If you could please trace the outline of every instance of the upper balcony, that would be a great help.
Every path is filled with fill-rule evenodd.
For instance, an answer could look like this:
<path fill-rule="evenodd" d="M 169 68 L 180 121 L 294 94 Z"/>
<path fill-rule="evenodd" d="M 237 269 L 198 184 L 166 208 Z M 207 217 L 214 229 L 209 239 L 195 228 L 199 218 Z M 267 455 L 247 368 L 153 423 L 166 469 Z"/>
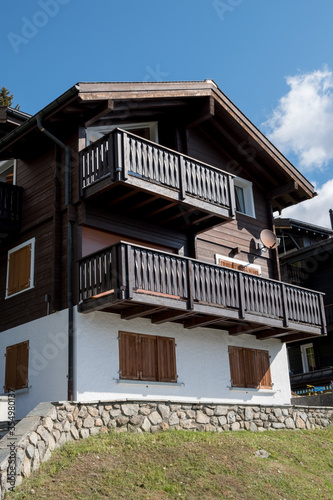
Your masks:
<path fill-rule="evenodd" d="M 116 129 L 82 150 L 80 154 L 80 175 L 81 197 L 86 200 L 98 197 L 98 206 L 112 209 L 118 213 L 173 229 L 195 233 L 201 232 L 213 226 L 235 218 L 235 205 L 233 175 L 120 129 Z"/>
<path fill-rule="evenodd" d="M 80 260 L 80 270 L 79 311 L 84 312 L 102 310 L 121 314 L 123 319 L 132 319 L 138 317 L 149 317 L 154 324 L 169 321 L 182 322 L 185 328 L 191 328 L 209 325 L 213 327 L 228 330 L 231 335 L 246 333 L 255 334 L 258 339 L 278 338 L 286 342 L 319 335 L 326 333 L 325 313 L 323 303 L 323 294 L 291 285 L 220 266 L 213 265 L 189 258 L 131 244 L 122 242 L 90 255 Z"/>
<path fill-rule="evenodd" d="M 19 231 L 21 223 L 22 199 L 22 188 L 18 186 L 2 182 L 0 182 L 0 241 L 5 239 L 6 237 Z"/>

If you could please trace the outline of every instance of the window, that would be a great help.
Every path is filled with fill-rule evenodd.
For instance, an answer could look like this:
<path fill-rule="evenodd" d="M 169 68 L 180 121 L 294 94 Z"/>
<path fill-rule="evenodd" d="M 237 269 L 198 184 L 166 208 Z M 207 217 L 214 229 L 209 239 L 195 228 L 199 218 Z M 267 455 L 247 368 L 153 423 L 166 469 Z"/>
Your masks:
<path fill-rule="evenodd" d="M 6 347 L 6 356 L 5 379 L 5 393 L 13 390 L 17 390 L 28 387 L 28 369 L 29 347 L 29 340 L 21 343 Z"/>
<path fill-rule="evenodd" d="M 230 268 L 245 272 L 256 275 L 261 275 L 261 266 L 255 264 L 251 264 L 247 262 L 217 254 L 215 256 L 217 265 L 221 265 L 221 266 Z"/>
<path fill-rule="evenodd" d="M 167 382 L 177 382 L 175 346 L 175 338 L 155 336 L 125 332 L 119 332 L 119 379 Z"/>
<path fill-rule="evenodd" d="M 86 132 L 86 136 L 87 146 L 92 143 L 96 141 L 113 130 L 118 127 L 122 129 L 133 133 L 145 139 L 152 140 L 150 141 L 158 142 L 158 137 L 157 122 L 147 122 L 143 123 L 134 123 L 126 124 L 110 125 L 95 127 L 91 127 L 87 128 Z"/>
<path fill-rule="evenodd" d="M 255 211 L 254 206 L 253 195 L 252 182 L 246 180 L 238 177 L 237 176 L 234 180 L 235 193 L 236 211 L 249 216 L 255 217 Z"/>
<path fill-rule="evenodd" d="M 16 164 L 15 160 L 8 160 L 6 161 L 1 161 L 0 164 L 0 182 L 3 182 L 9 184 L 16 184 Z"/>
<path fill-rule="evenodd" d="M 315 353 L 314 348 L 312 343 L 308 343 L 308 344 L 301 345 L 301 353 L 303 368 L 303 372 L 305 373 L 310 372 L 316 370 L 316 364 Z"/>
<path fill-rule="evenodd" d="M 8 252 L 6 289 L 6 299 L 17 294 L 21 293 L 34 287 L 34 260 L 35 238 L 32 239 L 14 248 Z"/>
<path fill-rule="evenodd" d="M 229 359 L 231 378 L 231 385 L 232 387 L 272 389 L 272 386 L 270 370 L 269 351 L 229 346 Z"/>

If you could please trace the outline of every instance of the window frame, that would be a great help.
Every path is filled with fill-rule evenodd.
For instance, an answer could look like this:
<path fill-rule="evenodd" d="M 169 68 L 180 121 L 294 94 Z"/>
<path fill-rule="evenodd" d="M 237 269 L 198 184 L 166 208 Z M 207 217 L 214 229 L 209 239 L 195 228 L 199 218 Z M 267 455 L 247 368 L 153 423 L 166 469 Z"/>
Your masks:
<path fill-rule="evenodd" d="M 303 369 L 303 373 L 309 373 L 316 370 L 317 369 L 316 362 L 316 358 L 313 343 L 308 343 L 300 346 L 301 356 Z M 307 353 L 307 349 L 310 349 L 308 348 L 313 349 L 313 354 L 315 365 L 315 366 L 314 370 L 310 370 L 309 359 Z"/>
<path fill-rule="evenodd" d="M 35 238 L 33 237 L 25 242 L 13 248 L 8 251 L 7 260 L 6 286 L 6 291 L 5 300 L 10 298 L 18 295 L 34 288 L 35 284 L 34 282 L 34 278 L 35 246 Z M 30 269 L 30 279 L 29 277 L 30 285 L 23 289 L 10 294 L 8 294 L 9 281 L 10 261 L 11 255 L 25 247 L 31 245 Z"/>
<path fill-rule="evenodd" d="M 261 266 L 237 259 L 229 257 L 219 254 L 215 254 L 215 258 L 216 262 L 217 265 L 227 267 L 252 274 L 255 276 L 260 276 L 262 275 Z M 231 264 L 235 264 L 233 265 L 229 265 L 221 264 L 220 261 L 224 261 Z M 256 273 L 251 271 L 257 271 Z"/>
<path fill-rule="evenodd" d="M 260 349 L 240 347 L 241 346 L 228 346 L 230 378 L 231 382 L 231 388 L 255 389 L 259 390 L 261 389 L 272 390 L 273 386 L 270 367 L 270 358 L 269 351 Z"/>
<path fill-rule="evenodd" d="M 171 337 L 159 336 L 130 332 L 118 331 L 118 338 L 119 360 L 119 381 L 131 381 L 152 383 L 170 383 L 177 384 L 176 351 L 175 339 Z M 128 359 L 132 356 L 132 360 Z M 167 366 L 163 363 L 167 362 Z"/>
<path fill-rule="evenodd" d="M 86 128 L 86 147 L 96 141 L 90 141 L 89 136 L 89 132 L 96 132 L 102 134 L 101 137 L 108 134 L 118 127 L 126 131 L 131 132 L 135 134 L 135 129 L 148 128 L 150 131 L 150 136 L 149 140 L 153 142 L 158 143 L 158 124 L 157 120 L 152 122 L 142 122 L 121 124 L 109 125 L 92 126 Z"/>
<path fill-rule="evenodd" d="M 245 211 L 237 210 L 237 207 L 235 212 L 254 218 L 256 217 L 255 212 L 253 192 L 253 186 L 252 182 L 240 177 L 235 176 L 234 181 L 234 187 L 242 188 L 244 199 Z M 236 191 L 235 193 L 235 200 L 236 198 Z"/>
<path fill-rule="evenodd" d="M 13 168 L 13 180 L 12 184 L 15 185 L 16 185 L 16 171 L 17 163 L 16 159 L 12 159 L 10 160 L 0 161 L 0 176 L 7 170 L 9 170 L 12 166 Z M 4 182 L 6 181 L 1 181 Z"/>
<path fill-rule="evenodd" d="M 28 388 L 29 380 L 28 381 L 29 365 L 29 340 L 14 344 L 6 347 L 6 352 L 5 373 L 4 392 L 7 393 L 12 391 L 16 391 L 22 389 Z M 18 362 L 18 358 L 22 363 L 22 359 L 24 361 L 23 365 L 23 369 L 21 371 Z M 10 366 L 9 362 L 15 362 L 15 367 Z M 14 373 L 15 382 L 16 383 L 12 384 L 13 373 Z M 11 373 L 10 369 L 14 370 Z"/>

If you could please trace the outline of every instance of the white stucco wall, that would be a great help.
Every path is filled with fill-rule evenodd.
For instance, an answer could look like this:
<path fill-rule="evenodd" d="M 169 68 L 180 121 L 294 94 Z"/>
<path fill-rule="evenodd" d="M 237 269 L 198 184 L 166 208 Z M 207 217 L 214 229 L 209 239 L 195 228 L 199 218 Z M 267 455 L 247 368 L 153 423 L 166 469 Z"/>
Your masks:
<path fill-rule="evenodd" d="M 251 335 L 230 336 L 227 332 L 208 328 L 184 329 L 182 325 L 174 323 L 152 324 L 149 319 L 121 320 L 119 315 L 99 312 L 84 314 L 77 313 L 75 317 L 77 341 L 77 363 L 76 370 L 77 390 L 76 397 L 77 401 L 110 400 L 122 397 L 133 399 L 165 399 L 173 401 L 194 401 L 228 403 L 241 403 L 277 405 L 290 404 L 290 390 L 286 346 L 276 339 L 260 341 Z M 176 341 L 177 372 L 179 385 L 143 382 L 118 382 L 119 376 L 118 331 L 122 331 L 174 337 Z M 271 358 L 271 371 L 273 390 L 230 389 L 230 375 L 228 353 L 229 345 L 269 350 Z"/>
<path fill-rule="evenodd" d="M 17 419 L 22 418 L 40 402 L 65 400 L 67 396 L 67 376 L 68 354 L 67 311 L 62 311 L 0 333 L 0 355 L 3 361 L 0 366 L 0 393 L 4 394 L 5 372 L 5 359 L 6 347 L 12 345 L 29 340 L 29 379 L 28 388 L 15 391 L 15 415 Z"/>
<path fill-rule="evenodd" d="M 208 328 L 184 329 L 181 324 L 169 323 L 154 325 L 148 319 L 122 320 L 119 315 L 100 312 L 83 314 L 75 312 L 75 362 L 74 399 L 80 401 L 127 399 L 142 399 L 199 402 L 264 404 L 271 405 L 290 404 L 290 390 L 286 346 L 275 339 L 259 341 L 252 335 L 229 336 L 227 332 Z M 0 333 L 0 355 L 4 361 L 0 367 L 0 386 L 3 390 L 5 375 L 5 355 L 7 346 L 29 340 L 29 388 L 16 391 L 16 418 L 20 419 L 40 402 L 47 401 L 59 401 L 67 399 L 68 348 L 67 331 L 68 312 L 65 310 Z M 178 379 L 178 384 L 119 381 L 118 331 L 123 331 L 173 337 L 176 342 L 176 355 Z M 230 374 L 228 352 L 229 345 L 269 350 L 271 358 L 271 373 L 273 384 L 273 390 L 230 389 Z"/>

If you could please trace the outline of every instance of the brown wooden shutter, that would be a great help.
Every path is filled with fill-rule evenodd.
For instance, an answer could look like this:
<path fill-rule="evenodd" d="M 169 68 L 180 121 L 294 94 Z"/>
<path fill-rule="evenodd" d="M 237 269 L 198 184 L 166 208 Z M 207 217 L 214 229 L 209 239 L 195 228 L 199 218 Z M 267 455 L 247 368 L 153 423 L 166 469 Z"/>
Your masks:
<path fill-rule="evenodd" d="M 229 362 L 230 366 L 231 384 L 232 387 L 245 387 L 245 374 L 244 369 L 243 350 L 242 348 L 233 346 L 229 346 Z"/>
<path fill-rule="evenodd" d="M 262 350 L 256 350 L 256 362 L 257 374 L 258 384 L 260 388 L 272 389 L 272 385 L 270 367 L 269 352 Z"/>
<path fill-rule="evenodd" d="M 137 334 L 125 332 L 119 332 L 119 378 L 122 379 L 139 380 L 139 370 L 138 347 L 139 339 Z"/>
<path fill-rule="evenodd" d="M 141 362 L 140 371 L 140 379 L 150 381 L 157 381 L 157 353 L 156 336 L 140 335 L 140 358 Z"/>
<path fill-rule="evenodd" d="M 158 380 L 162 382 L 177 382 L 176 360 L 175 343 L 175 339 L 166 337 L 157 337 L 158 368 Z"/>
<path fill-rule="evenodd" d="M 245 383 L 244 387 L 251 388 L 258 388 L 259 382 L 257 377 L 256 360 L 256 349 L 243 348 L 244 374 L 245 372 Z"/>
<path fill-rule="evenodd" d="M 31 279 L 30 273 L 31 269 L 31 254 L 32 248 L 31 244 L 29 244 L 9 254 L 8 273 L 8 285 L 7 296 L 13 295 L 13 294 L 28 288 L 30 287 Z"/>
<path fill-rule="evenodd" d="M 6 352 L 5 384 L 5 392 L 9 392 L 11 390 L 18 390 L 24 388 L 28 386 L 28 370 L 29 348 L 29 340 L 21 343 L 10 346 L 7 347 Z"/>

